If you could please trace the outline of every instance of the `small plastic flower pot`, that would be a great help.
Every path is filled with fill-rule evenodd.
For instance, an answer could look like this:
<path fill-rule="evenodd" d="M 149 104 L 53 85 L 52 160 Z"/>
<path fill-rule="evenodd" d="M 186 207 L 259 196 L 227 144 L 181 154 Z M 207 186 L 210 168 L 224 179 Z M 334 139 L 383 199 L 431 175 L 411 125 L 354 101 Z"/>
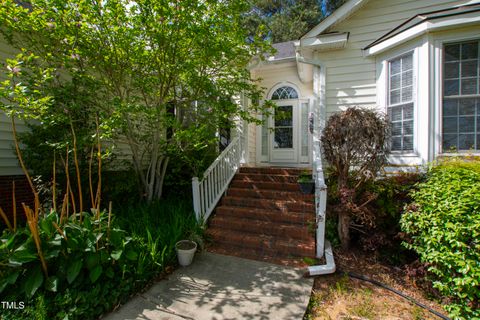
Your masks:
<path fill-rule="evenodd" d="M 175 246 L 175 247 L 177 254 L 178 261 L 181 266 L 185 267 L 191 264 L 193 260 L 194 256 L 195 253 L 197 249 L 197 245 L 194 241 L 186 240 L 182 240 L 178 242 L 177 242 Z"/>
<path fill-rule="evenodd" d="M 311 182 L 301 182 L 299 183 L 300 187 L 300 191 L 301 190 L 303 194 L 313 194 L 315 189 L 315 182 L 313 181 L 309 181 Z"/>

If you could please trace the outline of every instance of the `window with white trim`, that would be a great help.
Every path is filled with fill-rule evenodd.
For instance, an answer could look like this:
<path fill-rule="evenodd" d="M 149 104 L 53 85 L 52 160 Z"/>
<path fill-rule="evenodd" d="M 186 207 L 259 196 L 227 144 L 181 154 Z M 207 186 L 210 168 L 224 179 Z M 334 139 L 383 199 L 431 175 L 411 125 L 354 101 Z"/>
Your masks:
<path fill-rule="evenodd" d="M 456 43 L 444 44 L 443 49 L 443 97 L 442 120 L 442 148 L 443 152 L 451 152 L 475 150 L 480 150 L 480 54 L 480 40 Z"/>
<path fill-rule="evenodd" d="M 391 151 L 412 152 L 414 147 L 414 84 L 413 61 L 413 52 L 394 59 L 388 61 L 388 83 L 387 106 L 387 111 L 391 124 Z"/>

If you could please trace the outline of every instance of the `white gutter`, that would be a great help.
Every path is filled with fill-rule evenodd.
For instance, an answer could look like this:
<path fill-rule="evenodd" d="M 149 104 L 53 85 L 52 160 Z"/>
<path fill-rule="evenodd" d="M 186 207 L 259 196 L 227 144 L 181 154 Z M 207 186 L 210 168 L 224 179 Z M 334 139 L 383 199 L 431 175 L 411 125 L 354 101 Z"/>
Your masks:
<path fill-rule="evenodd" d="M 315 210 L 317 227 L 316 234 L 316 257 L 321 258 L 325 253 L 326 265 L 317 265 L 308 267 L 308 274 L 311 276 L 335 273 L 336 269 L 331 246 L 329 242 L 325 240 L 325 221 L 327 193 L 324 178 L 321 159 L 320 140 L 321 129 L 325 123 L 325 112 L 321 115 L 319 110 L 325 110 L 326 102 L 325 90 L 326 70 L 320 61 L 303 57 L 300 50 L 297 50 L 296 55 L 297 65 L 302 64 L 314 65 L 314 75 L 313 88 L 314 94 L 318 102 L 317 112 L 314 112 L 313 145 L 313 161 L 315 184 Z"/>

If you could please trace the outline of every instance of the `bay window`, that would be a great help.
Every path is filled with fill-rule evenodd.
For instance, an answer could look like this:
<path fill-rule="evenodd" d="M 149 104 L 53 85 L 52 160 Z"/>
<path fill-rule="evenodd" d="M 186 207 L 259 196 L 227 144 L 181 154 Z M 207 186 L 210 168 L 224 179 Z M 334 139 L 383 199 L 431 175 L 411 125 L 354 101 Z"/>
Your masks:
<path fill-rule="evenodd" d="M 479 72 L 480 58 L 479 54 L 480 48 L 480 40 L 456 43 L 444 44 L 443 49 L 443 96 L 442 119 L 442 148 L 443 152 L 471 151 L 480 150 L 480 70 Z"/>
<path fill-rule="evenodd" d="M 391 132 L 392 136 L 391 147 L 392 151 L 413 152 L 414 144 L 414 104 L 415 106 L 414 92 L 413 54 L 409 53 L 400 57 L 393 59 L 388 62 L 388 84 L 387 107 L 387 111 L 391 124 Z"/>

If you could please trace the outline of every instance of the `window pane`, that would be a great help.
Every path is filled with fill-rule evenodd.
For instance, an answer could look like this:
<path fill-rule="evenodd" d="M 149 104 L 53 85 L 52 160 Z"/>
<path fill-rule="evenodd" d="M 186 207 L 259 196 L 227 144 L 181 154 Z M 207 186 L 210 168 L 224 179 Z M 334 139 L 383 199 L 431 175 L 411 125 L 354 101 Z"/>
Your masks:
<path fill-rule="evenodd" d="M 275 149 L 284 148 L 291 148 L 293 147 L 293 143 L 292 128 L 275 128 L 274 139 L 274 147 Z"/>
<path fill-rule="evenodd" d="M 410 53 L 410 55 L 404 56 L 402 59 L 402 63 L 403 63 L 402 67 L 402 71 L 410 70 L 413 69 L 413 57 Z"/>
<path fill-rule="evenodd" d="M 446 133 L 455 133 L 455 135 L 458 131 L 458 118 L 456 117 L 444 117 L 443 120 L 443 132 Z"/>
<path fill-rule="evenodd" d="M 390 68 L 389 81 L 389 100 L 388 115 L 391 122 L 391 135 L 392 133 L 391 147 L 393 151 L 409 151 L 413 150 L 413 143 L 414 123 L 413 119 L 414 113 L 414 95 L 413 54 L 409 54 L 389 61 Z"/>
<path fill-rule="evenodd" d="M 413 135 L 414 131 L 413 126 L 413 120 L 408 121 L 404 122 L 404 134 L 407 135 Z"/>
<path fill-rule="evenodd" d="M 476 77 L 477 75 L 477 61 L 473 60 L 475 61 L 463 61 L 461 65 L 462 69 L 461 75 L 463 76 L 461 77 Z"/>
<path fill-rule="evenodd" d="M 461 150 L 471 150 L 475 148 L 475 135 L 473 134 L 460 134 L 459 137 L 459 144 L 458 149 Z"/>
<path fill-rule="evenodd" d="M 462 87 L 461 93 L 464 94 L 476 94 L 477 92 L 477 79 L 462 79 L 461 85 Z"/>
<path fill-rule="evenodd" d="M 296 90 L 291 87 L 286 86 L 276 89 L 275 91 L 272 95 L 272 100 L 291 99 L 296 99 L 298 98 L 298 94 Z"/>
<path fill-rule="evenodd" d="M 264 121 L 262 125 L 262 138 L 261 136 L 262 141 L 261 152 L 262 156 L 264 156 L 268 155 L 268 133 L 269 135 L 268 123 L 267 119 L 264 119 Z M 266 118 L 265 114 L 264 117 Z"/>
<path fill-rule="evenodd" d="M 403 88 L 402 92 L 401 101 L 404 102 L 408 102 L 412 100 L 413 98 L 413 87 L 411 86 L 409 87 L 407 87 Z"/>
<path fill-rule="evenodd" d="M 292 126 L 293 122 L 292 117 L 292 106 L 278 106 L 275 111 L 275 120 L 274 122 L 276 127 L 279 126 Z"/>
<path fill-rule="evenodd" d="M 404 120 L 409 119 L 413 119 L 413 103 L 407 104 L 409 105 L 404 106 L 403 111 L 404 112 L 403 117 Z"/>
<path fill-rule="evenodd" d="M 390 94 L 390 104 L 398 104 L 400 101 L 400 90 L 392 90 Z"/>
<path fill-rule="evenodd" d="M 478 42 L 469 42 L 471 43 L 466 43 L 462 44 L 462 59 L 476 59 L 478 56 Z"/>
<path fill-rule="evenodd" d="M 390 75 L 394 75 L 400 73 L 401 71 L 401 60 L 399 59 L 395 59 L 397 60 L 393 60 L 390 64 Z"/>
<path fill-rule="evenodd" d="M 444 95 L 447 96 L 458 95 L 459 93 L 459 81 L 457 80 L 445 80 L 444 83 Z"/>
<path fill-rule="evenodd" d="M 405 136 L 403 142 L 403 150 L 406 151 L 412 151 L 413 149 L 413 136 Z"/>
<path fill-rule="evenodd" d="M 301 106 L 301 115 L 302 121 L 301 119 L 302 125 L 302 129 L 301 127 L 302 132 L 301 153 L 302 156 L 308 156 L 308 143 L 309 133 L 308 112 L 308 103 L 302 103 Z"/>
<path fill-rule="evenodd" d="M 460 45 L 458 44 L 454 44 L 452 45 L 446 45 L 445 48 L 445 59 L 446 61 L 459 60 L 460 56 Z"/>
<path fill-rule="evenodd" d="M 401 151 L 402 149 L 402 138 L 400 137 L 392 137 L 392 145 L 391 149 L 394 151 Z"/>
<path fill-rule="evenodd" d="M 402 87 L 409 86 L 411 86 L 413 83 L 413 72 L 411 71 L 409 71 L 402 74 Z"/>
<path fill-rule="evenodd" d="M 446 116 L 450 116 L 454 115 L 454 116 L 458 115 L 457 104 L 458 104 L 458 100 L 454 99 L 447 99 L 449 100 L 444 100 L 443 105 L 443 115 Z"/>
<path fill-rule="evenodd" d="M 474 132 L 475 130 L 475 117 L 471 116 L 467 117 L 459 117 L 459 132 L 469 133 L 470 132 Z"/>
<path fill-rule="evenodd" d="M 446 79 L 455 78 L 459 78 L 460 65 L 459 62 L 450 62 L 445 64 L 445 77 Z"/>
<path fill-rule="evenodd" d="M 462 115 L 474 115 L 475 113 L 475 103 L 476 99 L 472 98 L 470 99 L 460 99 L 459 104 L 459 114 Z"/>
<path fill-rule="evenodd" d="M 390 78 L 390 88 L 391 90 L 395 89 L 399 89 L 400 87 L 400 79 L 401 79 L 400 75 L 395 75 Z"/>
<path fill-rule="evenodd" d="M 457 135 L 455 134 L 444 134 L 443 137 L 443 142 L 442 144 L 443 152 L 453 152 L 457 150 Z"/>
<path fill-rule="evenodd" d="M 443 116 L 442 121 L 442 143 L 444 152 L 455 151 L 464 151 L 473 149 L 480 150 L 479 142 L 475 139 L 480 133 L 480 105 L 479 107 L 480 98 L 459 98 L 444 99 L 442 112 Z M 480 94 L 479 59 L 479 41 L 471 41 L 463 43 L 444 45 L 444 55 L 445 59 L 444 64 L 444 97 L 449 96 L 476 95 Z M 459 79 L 457 80 L 452 78 L 459 72 Z M 456 64 L 458 60 L 460 69 Z"/>
<path fill-rule="evenodd" d="M 389 108 L 388 115 L 390 119 L 390 121 L 398 121 L 402 120 L 402 110 L 401 108 L 391 107 L 393 108 Z"/>
<path fill-rule="evenodd" d="M 402 134 L 402 122 L 394 122 L 396 123 L 391 123 L 391 131 L 392 136 L 401 136 Z"/>

